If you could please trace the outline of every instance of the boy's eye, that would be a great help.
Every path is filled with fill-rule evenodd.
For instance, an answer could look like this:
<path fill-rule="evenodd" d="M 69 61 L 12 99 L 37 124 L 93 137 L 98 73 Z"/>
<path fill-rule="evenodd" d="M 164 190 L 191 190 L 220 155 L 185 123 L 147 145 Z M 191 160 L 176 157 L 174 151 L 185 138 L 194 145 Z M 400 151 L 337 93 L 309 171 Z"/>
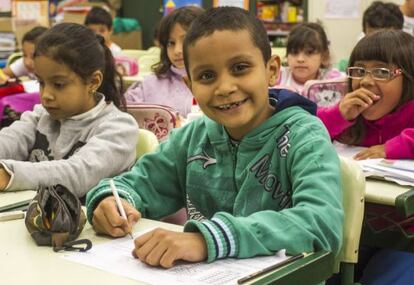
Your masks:
<path fill-rule="evenodd" d="M 175 42 L 173 41 L 168 41 L 167 43 L 167 47 L 171 47 L 175 45 Z"/>
<path fill-rule="evenodd" d="M 239 73 L 244 71 L 250 67 L 248 64 L 244 63 L 238 63 L 240 64 L 236 64 L 232 66 L 232 71 L 236 73 Z"/>
<path fill-rule="evenodd" d="M 198 79 L 201 81 L 211 81 L 214 77 L 214 73 L 212 72 L 204 72 L 202 73 L 198 76 Z"/>
<path fill-rule="evenodd" d="M 66 85 L 64 83 L 56 82 L 57 83 L 53 83 L 53 86 L 57 89 L 61 89 Z"/>

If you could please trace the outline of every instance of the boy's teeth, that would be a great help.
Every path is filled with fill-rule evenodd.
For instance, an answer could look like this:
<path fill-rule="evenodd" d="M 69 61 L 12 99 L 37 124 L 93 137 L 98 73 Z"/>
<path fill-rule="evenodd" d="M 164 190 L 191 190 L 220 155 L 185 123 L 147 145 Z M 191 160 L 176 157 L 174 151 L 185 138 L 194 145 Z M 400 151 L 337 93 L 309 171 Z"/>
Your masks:
<path fill-rule="evenodd" d="M 226 110 L 231 108 L 232 107 L 236 107 L 240 105 L 241 103 L 242 102 L 237 102 L 235 103 L 228 104 L 220 106 L 219 105 L 219 109 L 226 109 Z"/>

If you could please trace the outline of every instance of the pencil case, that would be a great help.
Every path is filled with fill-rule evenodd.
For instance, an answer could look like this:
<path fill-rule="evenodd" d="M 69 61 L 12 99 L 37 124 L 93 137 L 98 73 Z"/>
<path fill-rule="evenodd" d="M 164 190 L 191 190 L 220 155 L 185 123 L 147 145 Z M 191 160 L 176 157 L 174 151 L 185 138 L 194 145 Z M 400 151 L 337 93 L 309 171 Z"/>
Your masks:
<path fill-rule="evenodd" d="M 138 62 L 134 59 L 130 58 L 126 56 L 116 56 L 114 59 L 117 70 L 122 74 L 120 75 L 128 76 L 132 76 L 137 74 L 138 72 Z"/>

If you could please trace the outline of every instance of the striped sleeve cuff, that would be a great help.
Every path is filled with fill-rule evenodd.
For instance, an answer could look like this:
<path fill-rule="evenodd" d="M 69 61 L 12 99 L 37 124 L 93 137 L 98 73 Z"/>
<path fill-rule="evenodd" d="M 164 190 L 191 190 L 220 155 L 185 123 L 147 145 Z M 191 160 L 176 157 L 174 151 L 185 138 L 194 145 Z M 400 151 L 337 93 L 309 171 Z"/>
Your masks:
<path fill-rule="evenodd" d="M 201 222 L 193 220 L 187 222 L 184 229 L 185 232 L 192 232 L 199 231 L 203 235 L 207 245 L 208 254 L 208 258 L 207 262 L 211 262 L 217 259 L 229 257 L 233 257 L 237 256 L 238 250 L 238 243 L 235 235 L 235 231 L 233 226 L 223 217 L 214 216 L 211 220 L 205 220 Z"/>
<path fill-rule="evenodd" d="M 93 212 L 99 203 L 105 198 L 112 195 L 112 191 L 109 186 L 110 185 L 106 185 L 98 189 L 92 194 L 88 195 L 86 203 L 87 211 L 87 217 L 90 224 L 92 225 Z M 136 204 L 133 198 L 129 192 L 121 186 L 117 185 L 117 188 L 119 196 L 127 201 L 136 208 Z"/>

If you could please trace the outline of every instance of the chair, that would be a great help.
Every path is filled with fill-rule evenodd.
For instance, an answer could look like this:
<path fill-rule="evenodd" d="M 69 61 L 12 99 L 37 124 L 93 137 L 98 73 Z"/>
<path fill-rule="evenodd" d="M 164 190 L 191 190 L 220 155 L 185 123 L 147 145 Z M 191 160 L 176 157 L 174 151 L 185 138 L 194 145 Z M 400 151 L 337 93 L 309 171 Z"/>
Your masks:
<path fill-rule="evenodd" d="M 139 73 L 151 73 L 152 71 L 152 66 L 160 61 L 160 59 L 159 55 L 155 54 L 146 54 L 139 58 L 138 65 L 139 63 Z"/>
<path fill-rule="evenodd" d="M 365 177 L 362 170 L 356 162 L 350 159 L 344 157 L 340 157 L 341 167 L 341 172 L 343 195 L 344 220 L 343 237 L 343 242 L 341 250 L 336 260 L 334 271 L 335 273 L 339 271 L 341 275 L 341 285 L 345 285 L 358 284 L 354 282 L 354 266 L 358 260 L 359 245 L 361 233 L 364 214 L 364 203 L 365 181 Z"/>
<path fill-rule="evenodd" d="M 341 78 L 339 79 L 317 80 L 310 80 L 305 83 L 304 89 L 302 93 L 303 96 L 314 102 L 321 107 L 325 107 L 333 105 L 340 101 L 345 94 L 347 93 L 348 89 L 348 82 L 346 78 Z"/>
<path fill-rule="evenodd" d="M 153 46 L 147 49 L 148 54 L 160 55 L 161 50 L 160 48 L 156 46 Z"/>
<path fill-rule="evenodd" d="M 136 158 L 139 159 L 143 154 L 153 152 L 158 147 L 159 143 L 157 138 L 153 132 L 144 129 L 140 129 L 138 135 L 138 142 L 136 146 Z"/>
<path fill-rule="evenodd" d="M 343 198 L 344 218 L 342 247 L 339 254 L 334 259 L 332 253 L 324 251 L 319 251 L 306 256 L 267 276 L 253 284 L 278 284 L 282 285 L 305 284 L 314 284 L 322 282 L 334 273 L 340 272 L 341 276 L 340 285 L 355 285 L 359 283 L 354 283 L 354 266 L 358 260 L 358 254 L 360 237 L 364 213 L 364 202 L 365 178 L 359 165 L 354 161 L 347 158 L 340 157 Z"/>
<path fill-rule="evenodd" d="M 177 126 L 178 112 L 171 108 L 167 106 L 154 104 L 142 103 L 137 104 L 131 104 L 127 105 L 127 112 L 133 116 L 136 120 L 140 128 L 148 130 L 154 133 L 160 142 L 167 138 L 171 130 Z"/>
<path fill-rule="evenodd" d="M 148 52 L 147 50 L 129 49 L 123 49 L 121 53 L 123 55 L 133 59 L 137 60 L 137 63 L 138 62 L 140 58 L 144 55 L 148 54 Z"/>
<path fill-rule="evenodd" d="M 9 66 L 18 59 L 22 57 L 23 55 L 23 53 L 21 52 L 15 52 L 11 54 L 8 58 L 6 64 L 7 68 Z"/>

